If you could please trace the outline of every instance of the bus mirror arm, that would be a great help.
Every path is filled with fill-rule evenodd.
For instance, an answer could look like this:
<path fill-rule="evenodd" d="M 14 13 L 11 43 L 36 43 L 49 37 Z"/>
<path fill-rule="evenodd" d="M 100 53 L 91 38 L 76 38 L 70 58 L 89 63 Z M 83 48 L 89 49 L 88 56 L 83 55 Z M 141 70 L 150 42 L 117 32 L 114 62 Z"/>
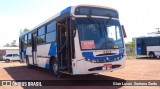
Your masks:
<path fill-rule="evenodd" d="M 77 36 L 76 35 L 76 27 L 74 27 L 73 33 L 73 37 Z"/>
<path fill-rule="evenodd" d="M 71 28 L 72 28 L 73 33 L 73 37 L 77 36 L 76 35 L 77 23 L 76 25 L 75 19 L 75 17 L 73 21 L 72 19 L 72 23 L 73 23 Z"/>
<path fill-rule="evenodd" d="M 124 26 L 125 25 L 121 25 L 121 26 L 123 33 L 124 38 L 128 37 L 127 36 Z"/>

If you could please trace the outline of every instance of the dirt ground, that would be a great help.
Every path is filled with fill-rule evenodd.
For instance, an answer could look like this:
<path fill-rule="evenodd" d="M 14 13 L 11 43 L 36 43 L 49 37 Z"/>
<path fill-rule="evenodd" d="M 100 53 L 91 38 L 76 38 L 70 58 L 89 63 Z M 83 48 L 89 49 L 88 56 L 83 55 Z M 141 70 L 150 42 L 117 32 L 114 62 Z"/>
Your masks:
<path fill-rule="evenodd" d="M 116 80 L 127 80 L 125 81 L 132 80 L 160 80 L 160 59 L 151 59 L 147 58 L 135 59 L 134 58 L 132 59 L 126 60 L 126 67 L 123 69 L 112 72 L 100 73 L 102 74 L 96 75 L 87 75 L 69 76 L 65 76 L 61 78 L 56 78 L 48 71 L 44 69 L 35 67 L 31 68 L 26 67 L 26 64 L 24 63 L 14 62 L 6 63 L 2 61 L 0 61 L 0 80 L 52 80 L 71 79 L 97 79 Z M 31 88 L 36 89 L 34 88 L 39 89 L 43 88 L 46 89 L 52 89 L 50 88 L 57 89 L 160 89 L 160 86 L 58 86 L 40 87 L 23 87 L 19 86 L 15 87 L 11 86 L 0 86 L 0 89 L 10 89 L 8 88 L 15 89 L 29 89 Z"/>

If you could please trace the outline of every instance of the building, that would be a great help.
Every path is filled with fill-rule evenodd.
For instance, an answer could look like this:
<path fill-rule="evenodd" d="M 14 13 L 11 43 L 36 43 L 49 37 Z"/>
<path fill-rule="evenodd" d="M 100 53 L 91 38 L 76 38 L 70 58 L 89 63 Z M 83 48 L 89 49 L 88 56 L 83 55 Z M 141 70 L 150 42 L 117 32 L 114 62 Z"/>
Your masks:
<path fill-rule="evenodd" d="M 2 60 L 3 56 L 3 55 L 11 53 L 18 53 L 19 55 L 19 47 L 0 47 L 0 60 Z"/>

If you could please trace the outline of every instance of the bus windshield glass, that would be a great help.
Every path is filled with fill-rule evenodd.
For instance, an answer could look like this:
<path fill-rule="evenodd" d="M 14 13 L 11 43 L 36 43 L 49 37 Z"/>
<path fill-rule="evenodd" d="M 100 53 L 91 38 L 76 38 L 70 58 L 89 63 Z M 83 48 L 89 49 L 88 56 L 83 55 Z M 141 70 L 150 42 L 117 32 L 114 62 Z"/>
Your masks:
<path fill-rule="evenodd" d="M 97 50 L 112 49 L 116 49 L 123 48 L 123 41 L 122 37 L 123 38 L 119 21 L 117 20 L 110 19 L 98 18 L 76 18 L 76 23 L 78 31 L 79 38 L 82 51 L 83 50 Z"/>

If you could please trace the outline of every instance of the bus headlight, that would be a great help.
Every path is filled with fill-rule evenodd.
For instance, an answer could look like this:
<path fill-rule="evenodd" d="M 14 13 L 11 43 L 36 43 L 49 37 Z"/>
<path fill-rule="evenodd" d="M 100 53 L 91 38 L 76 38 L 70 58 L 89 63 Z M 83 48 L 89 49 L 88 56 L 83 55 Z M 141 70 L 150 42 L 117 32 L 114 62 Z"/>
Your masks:
<path fill-rule="evenodd" d="M 97 60 L 92 60 L 93 63 L 97 62 L 95 61 Z"/>
<path fill-rule="evenodd" d="M 117 60 L 121 59 L 119 58 L 121 57 L 117 57 Z"/>

